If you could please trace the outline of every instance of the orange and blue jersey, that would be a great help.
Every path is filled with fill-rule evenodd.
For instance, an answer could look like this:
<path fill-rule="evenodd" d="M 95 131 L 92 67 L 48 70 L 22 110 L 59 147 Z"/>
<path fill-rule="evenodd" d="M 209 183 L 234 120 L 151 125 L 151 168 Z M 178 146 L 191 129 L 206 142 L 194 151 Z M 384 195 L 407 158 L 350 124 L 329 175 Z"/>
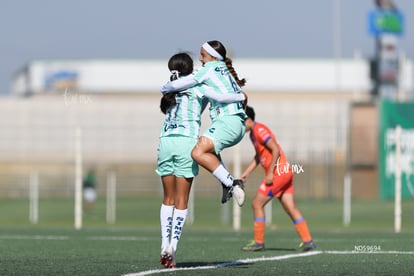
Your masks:
<path fill-rule="evenodd" d="M 267 185 L 265 177 L 262 181 L 258 189 L 258 193 L 271 197 L 280 197 L 285 193 L 294 194 L 293 179 L 293 174 L 292 169 L 288 162 L 285 154 L 272 131 L 265 125 L 261 123 L 255 122 L 253 128 L 250 132 L 250 138 L 254 146 L 257 156 L 259 157 L 260 163 L 267 173 L 269 170 L 273 170 L 273 176 L 274 174 L 272 185 Z M 279 157 L 276 164 L 272 164 L 272 153 L 265 145 L 273 138 L 279 149 Z"/>
<path fill-rule="evenodd" d="M 255 122 L 253 128 L 250 133 L 250 138 L 254 146 L 256 153 L 259 157 L 260 163 L 267 173 L 270 169 L 274 170 L 278 165 L 280 168 L 285 166 L 287 163 L 287 159 L 284 152 L 282 148 L 278 142 L 273 132 L 265 125 L 259 122 Z M 277 164 L 271 164 L 272 158 L 272 154 L 266 146 L 266 143 L 273 138 L 279 148 L 280 155 Z"/>

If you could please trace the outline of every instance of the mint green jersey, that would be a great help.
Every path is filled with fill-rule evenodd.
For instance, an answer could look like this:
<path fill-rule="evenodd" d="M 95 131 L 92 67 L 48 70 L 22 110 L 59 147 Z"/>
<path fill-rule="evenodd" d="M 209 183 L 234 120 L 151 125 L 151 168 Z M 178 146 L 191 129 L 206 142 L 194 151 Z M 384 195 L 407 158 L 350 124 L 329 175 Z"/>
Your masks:
<path fill-rule="evenodd" d="M 184 92 L 177 93 L 175 97 L 176 99 L 176 105 L 167 110 L 161 130 L 160 137 L 171 136 L 183 136 L 197 138 L 199 137 L 199 132 L 201 123 L 202 101 L 202 94 L 201 92 L 204 88 L 200 85 L 188 89 Z"/>
<path fill-rule="evenodd" d="M 198 83 L 206 85 L 211 88 L 217 93 L 222 94 L 230 93 L 237 94 L 242 93 L 241 89 L 231 74 L 226 65 L 224 61 L 211 61 L 206 63 L 205 63 L 204 67 L 200 68 L 197 72 L 195 72 L 194 78 Z M 221 103 L 211 99 L 209 99 L 210 105 L 210 116 L 212 120 L 220 116 L 239 114 L 244 118 L 246 116 L 244 112 L 242 102 L 225 103 Z"/>

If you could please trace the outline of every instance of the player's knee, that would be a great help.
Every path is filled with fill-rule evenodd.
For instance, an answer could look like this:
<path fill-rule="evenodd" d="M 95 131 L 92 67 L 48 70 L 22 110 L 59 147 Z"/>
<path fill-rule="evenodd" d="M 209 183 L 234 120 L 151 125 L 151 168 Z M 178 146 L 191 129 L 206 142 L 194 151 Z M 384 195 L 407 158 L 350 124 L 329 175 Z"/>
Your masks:
<path fill-rule="evenodd" d="M 201 153 L 201 151 L 196 147 L 192 150 L 191 155 L 191 157 L 197 162 L 199 160 Z"/>
<path fill-rule="evenodd" d="M 254 198 L 251 203 L 252 208 L 255 209 L 260 209 L 264 206 L 263 205 L 257 198 Z"/>

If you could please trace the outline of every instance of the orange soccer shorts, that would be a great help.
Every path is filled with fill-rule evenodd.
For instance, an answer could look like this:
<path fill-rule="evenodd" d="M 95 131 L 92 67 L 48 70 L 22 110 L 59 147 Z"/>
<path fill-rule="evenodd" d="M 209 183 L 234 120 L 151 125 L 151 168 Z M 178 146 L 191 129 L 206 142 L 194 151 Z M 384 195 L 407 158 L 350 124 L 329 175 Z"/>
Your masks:
<path fill-rule="evenodd" d="M 264 179 L 259 187 L 257 192 L 263 195 L 270 197 L 275 197 L 279 198 L 285 193 L 292 194 L 294 193 L 293 180 L 293 172 L 289 171 L 289 172 L 280 173 L 275 170 L 273 181 L 272 185 L 266 185 L 266 180 Z"/>

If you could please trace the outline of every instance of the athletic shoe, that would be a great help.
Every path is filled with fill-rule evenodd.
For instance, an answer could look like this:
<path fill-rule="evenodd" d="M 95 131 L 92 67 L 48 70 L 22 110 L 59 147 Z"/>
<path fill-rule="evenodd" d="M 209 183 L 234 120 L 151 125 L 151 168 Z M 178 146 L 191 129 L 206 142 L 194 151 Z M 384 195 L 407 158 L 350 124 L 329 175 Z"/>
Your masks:
<path fill-rule="evenodd" d="M 241 250 L 246 251 L 264 251 L 265 249 L 264 244 L 256 243 L 255 240 L 251 240 L 250 242 L 241 248 Z"/>
<path fill-rule="evenodd" d="M 245 201 L 245 197 L 244 184 L 242 180 L 240 179 L 235 179 L 233 182 L 233 187 L 232 194 L 234 197 L 237 203 L 240 207 L 243 206 L 243 205 Z"/>
<path fill-rule="evenodd" d="M 221 184 L 222 186 L 222 196 L 221 203 L 223 204 L 227 202 L 232 196 L 233 188 L 232 186 L 228 187 L 223 184 Z"/>
<path fill-rule="evenodd" d="M 164 248 L 161 250 L 160 257 L 160 265 L 163 265 L 163 267 L 166 263 L 169 257 L 168 253 L 166 248 Z"/>
<path fill-rule="evenodd" d="M 167 268 L 175 268 L 176 264 L 175 250 L 173 248 L 169 247 L 166 251 L 166 260 L 164 264 L 164 267 Z"/>
<path fill-rule="evenodd" d="M 308 242 L 302 242 L 299 246 L 297 250 L 303 252 L 309 251 L 315 249 L 316 247 L 316 245 L 312 242 L 314 241 L 310 241 Z"/>

